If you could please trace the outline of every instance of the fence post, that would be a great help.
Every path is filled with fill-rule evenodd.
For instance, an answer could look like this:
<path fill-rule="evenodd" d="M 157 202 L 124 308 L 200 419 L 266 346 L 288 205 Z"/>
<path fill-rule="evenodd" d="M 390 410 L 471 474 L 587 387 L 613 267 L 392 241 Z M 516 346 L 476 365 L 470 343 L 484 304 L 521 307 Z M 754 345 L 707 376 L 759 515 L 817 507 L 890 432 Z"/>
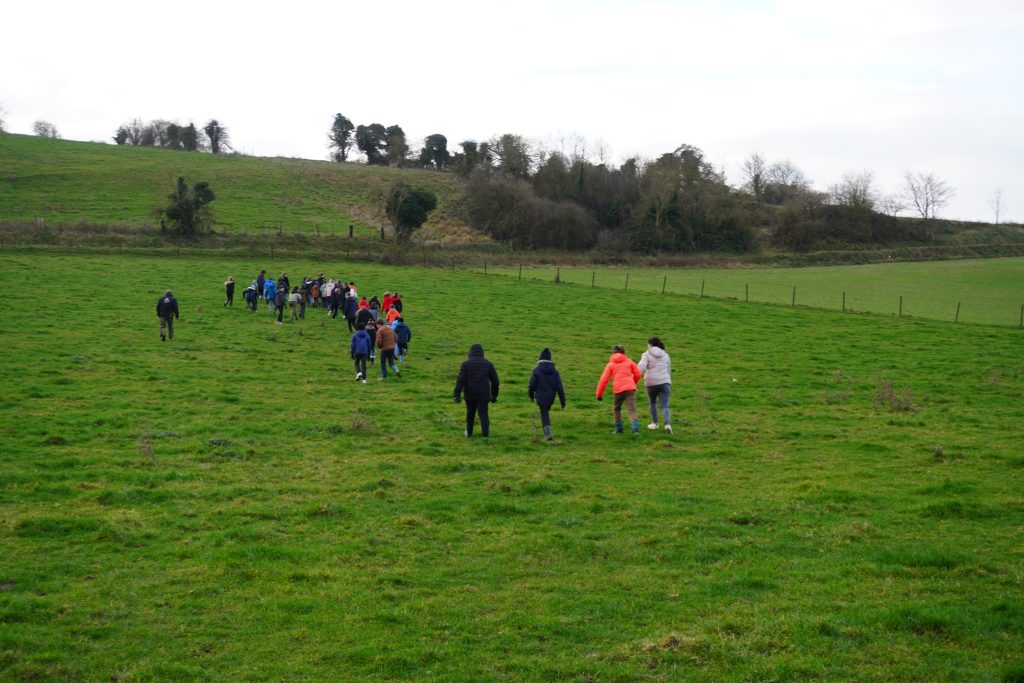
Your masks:
<path fill-rule="evenodd" d="M 593 289 L 596 285 L 595 286 L 596 276 L 596 271 L 593 271 L 592 274 L 592 287 Z"/>
<path fill-rule="evenodd" d="M 354 234 L 354 226 L 351 224 L 349 224 L 349 239 L 353 238 Z"/>
<path fill-rule="evenodd" d="M 846 303 L 846 294 L 844 290 L 842 293 L 842 311 L 845 312 L 846 308 L 845 301 Z"/>
<path fill-rule="evenodd" d="M 454 274 L 455 271 L 455 258 L 453 255 L 451 262 L 451 269 Z"/>
<path fill-rule="evenodd" d="M 961 304 L 962 303 L 958 301 L 956 311 L 954 323 L 958 323 L 959 316 Z"/>
<path fill-rule="evenodd" d="M 561 283 L 560 274 L 560 266 L 556 264 L 556 273 L 554 281 L 557 285 Z"/>
<path fill-rule="evenodd" d="M 668 275 L 664 276 L 663 281 L 662 295 L 666 294 L 665 293 L 667 282 L 667 276 Z"/>
<path fill-rule="evenodd" d="M 518 278 L 520 282 L 522 278 L 522 262 L 520 262 L 519 267 L 519 273 Z"/>
<path fill-rule="evenodd" d="M 629 275 L 629 274 L 627 271 L 624 289 L 624 291 L 628 291 Z"/>
<path fill-rule="evenodd" d="M 745 301 L 749 303 L 749 284 L 745 284 Z"/>
<path fill-rule="evenodd" d="M 902 318 L 903 304 L 903 298 L 901 295 L 899 298 L 899 311 L 898 316 Z"/>
<path fill-rule="evenodd" d="M 700 292 L 700 298 L 702 299 L 704 296 L 705 285 L 705 281 L 703 280 L 702 280 Z"/>
<path fill-rule="evenodd" d="M 1024 304 L 1023 303 L 1021 307 L 1021 311 L 1019 327 L 1024 328 Z"/>
<path fill-rule="evenodd" d="M 484 260 L 483 265 L 483 272 L 486 277 L 487 274 L 487 262 L 488 261 Z"/>
<path fill-rule="evenodd" d="M 797 287 L 793 287 L 792 294 L 792 301 L 791 306 L 795 308 L 796 288 Z"/>
<path fill-rule="evenodd" d="M 382 242 L 385 241 L 385 233 L 384 228 L 385 227 L 381 226 L 380 231 L 380 238 Z"/>

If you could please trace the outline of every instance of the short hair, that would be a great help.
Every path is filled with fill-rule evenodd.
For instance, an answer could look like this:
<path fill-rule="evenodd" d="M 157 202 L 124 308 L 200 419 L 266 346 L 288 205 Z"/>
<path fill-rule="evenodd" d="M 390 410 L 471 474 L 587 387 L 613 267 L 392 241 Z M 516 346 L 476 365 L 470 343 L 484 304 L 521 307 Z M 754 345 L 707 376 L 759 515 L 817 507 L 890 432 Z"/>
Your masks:
<path fill-rule="evenodd" d="M 657 347 L 663 350 L 666 348 L 658 336 L 653 336 L 648 339 L 648 345 L 652 346 Z"/>
<path fill-rule="evenodd" d="M 172 291 L 171 289 L 167 289 L 165 293 L 165 296 L 173 296 Z"/>
<path fill-rule="evenodd" d="M 624 346 L 620 345 L 617 345 L 613 346 L 613 353 L 620 353 L 625 354 L 625 350 Z"/>

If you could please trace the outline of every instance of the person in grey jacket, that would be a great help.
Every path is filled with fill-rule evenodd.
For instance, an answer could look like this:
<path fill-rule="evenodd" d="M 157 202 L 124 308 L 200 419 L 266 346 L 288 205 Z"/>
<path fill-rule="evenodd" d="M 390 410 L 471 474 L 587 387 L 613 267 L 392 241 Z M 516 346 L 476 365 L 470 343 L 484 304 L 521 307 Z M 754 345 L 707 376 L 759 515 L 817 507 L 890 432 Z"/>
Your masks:
<path fill-rule="evenodd" d="M 644 382 L 649 401 L 649 405 L 652 422 L 648 426 L 648 430 L 658 430 L 658 409 L 660 405 L 663 418 L 664 429 L 668 434 L 672 434 L 671 419 L 671 413 L 669 405 L 671 392 L 671 361 L 661 340 L 657 337 L 651 337 L 648 341 L 648 348 L 643 354 L 638 365 L 640 371 L 644 373 Z"/>

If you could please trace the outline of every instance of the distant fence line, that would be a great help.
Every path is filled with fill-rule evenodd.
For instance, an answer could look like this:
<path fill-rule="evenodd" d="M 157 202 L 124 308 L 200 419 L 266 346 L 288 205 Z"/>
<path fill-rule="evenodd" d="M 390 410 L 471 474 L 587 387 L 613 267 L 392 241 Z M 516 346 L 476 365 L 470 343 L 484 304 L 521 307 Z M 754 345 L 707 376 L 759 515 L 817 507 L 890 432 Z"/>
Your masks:
<path fill-rule="evenodd" d="M 0 227 L 0 250 L 65 251 L 85 253 L 116 253 L 155 256 L 203 256 L 220 255 L 225 257 L 329 259 L 456 270 L 492 274 L 494 265 L 514 269 L 518 258 L 518 277 L 521 281 L 523 262 L 518 254 L 499 248 L 491 257 L 480 259 L 481 245 L 449 246 L 411 243 L 399 244 L 380 236 L 355 235 L 351 225 L 346 233 L 308 234 L 277 228 L 262 227 L 252 232 L 244 230 L 203 235 L 201 241 L 191 242 L 136 228 L 101 226 L 43 227 L 43 234 L 14 230 L 7 224 Z M 737 296 L 713 296 L 705 292 L 706 280 L 688 290 L 669 289 L 669 275 L 664 275 L 659 289 L 635 285 L 631 290 L 725 301 L 740 300 Z M 929 247 L 903 248 L 920 251 L 959 250 L 988 251 L 990 256 L 1024 256 L 1024 244 L 1011 243 L 1003 245 L 962 245 L 955 247 Z M 837 292 L 838 307 L 799 303 L 797 286 L 792 288 L 788 306 L 834 311 L 888 314 L 884 311 L 853 308 L 847 305 L 847 291 Z M 905 316 L 903 296 L 898 296 L 896 316 L 960 322 L 962 302 L 957 301 L 950 318 L 917 315 Z M 531 280 L 580 285 L 584 283 L 565 281 L 559 264 L 551 265 L 551 280 L 531 276 Z M 1016 320 L 993 324 L 1024 328 L 1024 303 Z M 590 287 L 613 288 L 611 284 L 597 281 L 597 270 L 592 270 Z M 623 270 L 622 291 L 631 291 L 629 270 Z M 762 298 L 753 302 L 782 305 L 788 302 Z M 751 302 L 749 284 L 744 287 L 744 301 Z M 699 272 L 699 268 L 684 268 L 689 273 Z"/>

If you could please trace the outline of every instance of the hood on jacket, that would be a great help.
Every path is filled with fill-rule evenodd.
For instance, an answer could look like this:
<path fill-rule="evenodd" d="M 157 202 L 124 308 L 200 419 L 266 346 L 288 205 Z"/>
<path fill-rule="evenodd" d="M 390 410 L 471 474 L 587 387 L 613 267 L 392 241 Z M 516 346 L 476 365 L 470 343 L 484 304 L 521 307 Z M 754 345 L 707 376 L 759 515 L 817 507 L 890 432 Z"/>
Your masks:
<path fill-rule="evenodd" d="M 614 363 L 621 363 L 629 361 L 628 357 L 623 353 L 615 352 L 609 357 L 609 362 Z"/>
<path fill-rule="evenodd" d="M 473 344 L 470 348 L 467 356 L 471 358 L 476 357 L 484 357 L 484 350 L 482 344 Z"/>
<path fill-rule="evenodd" d="M 660 359 L 665 357 L 667 355 L 665 351 L 659 347 L 655 346 L 647 348 L 647 352 L 651 357 Z"/>
<path fill-rule="evenodd" d="M 539 358 L 540 361 L 551 361 L 552 357 L 549 349 L 545 347 L 541 352 Z"/>

